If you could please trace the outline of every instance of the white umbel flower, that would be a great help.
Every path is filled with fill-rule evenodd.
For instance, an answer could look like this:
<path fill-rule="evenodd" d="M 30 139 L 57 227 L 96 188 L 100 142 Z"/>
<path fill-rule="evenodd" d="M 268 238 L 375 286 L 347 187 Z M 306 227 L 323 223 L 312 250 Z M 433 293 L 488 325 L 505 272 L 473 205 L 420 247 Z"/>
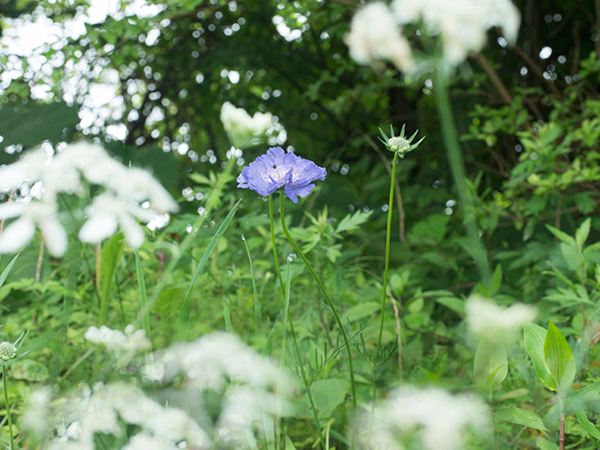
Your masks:
<path fill-rule="evenodd" d="M 34 200 L 28 203 L 22 202 L 11 202 L 0 205 L 0 220 L 20 215 L 21 217 L 10 224 L 5 228 L 0 236 L 0 253 L 10 253 L 19 251 L 29 243 L 35 234 L 36 225 L 41 229 L 46 247 L 51 255 L 58 257 L 65 253 L 67 246 L 67 233 L 58 219 L 58 211 L 55 203 Z"/>
<path fill-rule="evenodd" d="M 41 151 L 29 153 L 15 163 L 0 169 L 0 190 L 12 190 L 26 183 L 33 184 L 38 182 L 41 187 L 41 197 L 39 201 L 5 203 L 0 206 L 0 220 L 21 216 L 6 227 L 0 237 L 0 253 L 19 251 L 29 243 L 35 233 L 36 226 L 40 228 L 49 253 L 57 257 L 62 256 L 67 248 L 67 235 L 58 218 L 57 196 L 62 193 L 83 196 L 85 192 L 84 181 L 104 187 L 105 192 L 96 197 L 87 210 L 89 218 L 78 234 L 83 242 L 97 243 L 115 233 L 120 228 L 131 246 L 137 248 L 144 242 L 144 233 L 135 218 L 147 223 L 158 215 L 178 211 L 178 205 L 163 186 L 147 171 L 136 168 L 129 168 L 111 158 L 101 146 L 85 143 L 70 145 L 50 159 Z M 146 201 L 150 203 L 148 209 L 141 208 L 139 204 Z"/>
<path fill-rule="evenodd" d="M 103 325 L 100 329 L 92 325 L 85 333 L 83 338 L 95 344 L 104 345 L 108 351 L 113 353 L 118 357 L 117 365 L 122 367 L 128 364 L 136 354 L 151 350 L 151 342 L 146 336 L 144 330 L 136 330 L 132 325 L 128 325 L 123 332 L 111 329 Z"/>
<path fill-rule="evenodd" d="M 256 112 L 252 117 L 242 108 L 237 108 L 229 102 L 225 102 L 222 106 L 220 116 L 221 121 L 225 130 L 229 137 L 232 145 L 239 149 L 243 149 L 249 146 L 258 144 L 265 139 L 265 134 L 273 123 L 273 118 L 271 113 L 264 113 Z"/>
<path fill-rule="evenodd" d="M 91 205 L 86 210 L 89 218 L 79 231 L 79 238 L 82 242 L 93 243 L 97 243 L 108 237 L 113 235 L 119 226 L 129 245 L 134 248 L 140 247 L 145 239 L 144 232 L 134 218 L 135 217 L 147 222 L 151 220 L 156 214 L 150 210 L 146 210 L 129 200 L 109 193 L 104 193 L 95 197 Z"/>
<path fill-rule="evenodd" d="M 416 389 L 409 386 L 396 392 L 381 406 L 376 408 L 368 448 L 377 449 L 383 448 L 397 450 L 403 449 L 402 445 L 396 440 L 397 434 L 412 433 L 416 430 L 421 440 L 424 450 L 457 450 L 462 448 L 464 431 L 469 427 L 476 431 L 487 430 L 489 422 L 489 411 L 485 404 L 478 398 L 468 395 L 452 395 L 441 389 L 434 388 Z M 364 430 L 359 437 L 366 447 L 368 430 Z M 364 422 L 366 429 L 369 422 L 368 417 Z"/>
<path fill-rule="evenodd" d="M 444 47 L 444 58 L 451 64 L 457 64 L 463 61 L 470 52 L 479 52 L 486 43 L 488 29 L 495 27 L 501 28 L 507 41 L 513 45 L 516 41 L 520 24 L 520 13 L 514 4 L 509 0 L 455 0 L 451 2 L 443 0 L 394 0 L 392 7 L 397 21 L 402 24 L 415 23 L 422 19 L 428 32 L 433 35 L 441 33 Z"/>
<path fill-rule="evenodd" d="M 344 39 L 349 48 L 351 57 L 360 64 L 367 65 L 372 63 L 376 60 L 385 59 L 392 61 L 400 70 L 407 71 L 413 67 L 414 63 L 409 44 L 405 38 L 400 34 L 399 28 L 393 17 L 391 10 L 387 5 L 381 2 L 373 2 L 358 11 L 352 20 L 350 33 Z"/>
<path fill-rule="evenodd" d="M 518 303 L 514 304 L 507 308 L 501 307 L 497 305 L 490 300 L 477 296 L 473 296 L 466 302 L 466 319 L 468 328 L 471 333 L 479 338 L 483 338 L 492 343 L 507 343 L 515 339 L 524 324 L 531 322 L 536 318 L 536 311 L 534 307 Z"/>

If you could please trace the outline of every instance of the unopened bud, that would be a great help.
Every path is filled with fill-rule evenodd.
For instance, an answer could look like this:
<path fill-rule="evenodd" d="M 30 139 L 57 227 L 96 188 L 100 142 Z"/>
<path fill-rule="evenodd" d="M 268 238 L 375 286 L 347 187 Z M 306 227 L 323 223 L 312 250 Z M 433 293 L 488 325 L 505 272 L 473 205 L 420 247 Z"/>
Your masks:
<path fill-rule="evenodd" d="M 8 342 L 4 342 L 0 343 L 0 357 L 3 361 L 7 361 L 14 358 L 16 356 L 17 352 L 17 351 L 16 347 L 12 344 Z"/>
<path fill-rule="evenodd" d="M 398 136 L 399 137 L 393 137 L 388 140 L 387 144 L 390 149 L 391 150 L 399 153 L 403 153 L 409 150 L 411 146 L 410 142 L 406 139 Z"/>

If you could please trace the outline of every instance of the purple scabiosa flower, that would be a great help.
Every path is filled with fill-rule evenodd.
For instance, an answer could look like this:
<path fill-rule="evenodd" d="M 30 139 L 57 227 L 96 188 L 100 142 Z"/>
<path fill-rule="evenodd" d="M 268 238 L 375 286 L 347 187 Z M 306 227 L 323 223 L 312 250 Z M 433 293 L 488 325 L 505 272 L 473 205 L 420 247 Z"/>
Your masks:
<path fill-rule="evenodd" d="M 268 149 L 266 154 L 260 156 L 253 162 L 243 168 L 241 173 L 237 178 L 238 188 L 248 188 L 255 191 L 262 196 L 268 196 L 284 186 L 284 192 L 294 203 L 298 203 L 298 197 L 304 197 L 310 194 L 315 185 L 311 183 L 316 180 L 324 180 L 326 176 L 326 170 L 313 162 L 298 156 L 293 153 L 287 153 L 280 147 L 274 147 Z"/>

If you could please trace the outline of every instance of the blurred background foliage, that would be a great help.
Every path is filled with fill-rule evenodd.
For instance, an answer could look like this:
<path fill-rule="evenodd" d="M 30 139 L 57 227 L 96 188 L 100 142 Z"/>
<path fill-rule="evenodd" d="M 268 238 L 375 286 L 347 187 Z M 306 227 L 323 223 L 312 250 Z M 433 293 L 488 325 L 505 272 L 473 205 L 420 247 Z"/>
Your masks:
<path fill-rule="evenodd" d="M 406 377 L 456 385 L 466 382 L 459 377 L 472 361 L 462 341 L 463 298 L 477 286 L 478 274 L 465 243 L 460 207 L 451 181 L 429 77 L 405 78 L 390 65 L 361 67 L 349 57 L 343 38 L 360 3 L 351 0 L 121 1 L 108 15 L 95 13 L 78 35 L 50 40 L 33 56 L 6 44 L 0 47 L 0 164 L 12 163 L 27 149 L 85 139 L 101 143 L 122 161 L 149 168 L 181 202 L 182 210 L 163 230 L 147 231 L 155 237 L 141 249 L 149 287 L 157 283 L 170 256 L 169 246 L 182 240 L 201 213 L 205 219 L 197 234 L 198 244 L 185 253 L 153 308 L 153 321 L 166 324 L 153 338 L 156 347 L 168 344 L 170 332 L 194 268 L 215 229 L 238 198 L 243 197 L 237 216 L 211 257 L 211 263 L 196 286 L 189 337 L 224 326 L 223 303 L 229 306 L 232 330 L 264 346 L 253 320 L 253 300 L 248 261 L 240 235 L 244 234 L 252 256 L 265 321 L 273 325 L 282 311 L 271 256 L 267 204 L 252 192 L 236 190 L 237 166 L 231 175 L 224 170 L 230 145 L 218 115 L 226 100 L 250 112 L 272 112 L 287 131 L 286 148 L 327 168 L 328 178 L 297 206 L 288 208 L 289 222 L 353 327 L 378 322 L 390 156 L 376 138 L 379 128 L 407 126 L 408 135 L 418 128 L 425 141 L 399 165 L 397 178 L 401 195 L 394 213 L 390 292 L 400 306 Z M 595 1 L 516 0 L 523 19 L 517 45 L 511 48 L 496 30 L 490 30 L 488 47 L 459 66 L 451 90 L 456 123 L 461 137 L 470 187 L 476 194 L 478 223 L 492 266 L 502 265 L 495 300 L 508 305 L 516 300 L 545 305 L 538 310 L 542 324 L 552 318 L 569 335 L 577 336 L 582 315 L 562 307 L 556 293 L 569 285 L 551 272 L 572 270 L 546 224 L 573 235 L 585 217 L 592 217 L 591 242 L 599 236 L 600 168 L 600 98 L 600 12 Z M 68 329 L 68 334 L 36 333 L 48 350 L 45 355 L 54 381 L 86 365 L 71 366 L 81 356 L 87 301 L 94 305 L 94 249 L 71 246 L 71 254 L 59 261 L 45 256 L 41 283 L 33 284 L 39 249 L 26 250 L 0 293 L 3 321 L 7 331 Z M 308 359 L 323 354 L 323 344 L 336 345 L 333 324 L 308 278 L 299 277 L 304 268 L 293 263 L 292 313 Z M 29 22 L 66 29 L 89 13 L 89 1 L 0 1 L 3 36 Z M 125 249 L 126 270 L 116 272 L 111 325 L 122 328 L 136 317 L 137 297 L 133 254 Z M 396 324 L 390 304 L 384 339 L 395 340 Z M 393 384 L 398 368 L 388 362 L 381 383 Z M 266 150 L 264 145 L 243 150 L 245 164 Z M 376 342 L 377 325 L 370 325 L 363 334 L 367 347 Z M 280 257 L 291 252 L 278 228 Z M 337 232 L 341 220 L 350 213 L 354 224 Z M 591 254 L 584 281 L 600 260 Z M 79 339 L 79 345 L 65 347 L 65 338 Z"/>

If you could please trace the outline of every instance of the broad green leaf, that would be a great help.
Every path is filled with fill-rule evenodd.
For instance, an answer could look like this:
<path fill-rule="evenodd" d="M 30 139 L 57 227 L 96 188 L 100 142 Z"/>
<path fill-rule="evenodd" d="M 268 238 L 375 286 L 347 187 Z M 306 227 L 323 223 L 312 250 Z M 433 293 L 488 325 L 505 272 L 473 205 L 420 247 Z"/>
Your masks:
<path fill-rule="evenodd" d="M 575 238 L 579 247 L 579 250 L 582 251 L 585 243 L 589 235 L 591 224 L 591 219 L 587 218 L 576 231 Z"/>
<path fill-rule="evenodd" d="M 485 339 L 482 339 L 479 344 L 474 359 L 474 376 L 475 380 L 480 386 L 490 390 L 494 389 L 503 382 L 507 375 L 508 371 L 508 364 L 507 357 L 504 345 L 492 343 Z"/>
<path fill-rule="evenodd" d="M 575 413 L 579 422 L 585 430 L 587 432 L 593 437 L 598 440 L 600 440 L 600 431 L 595 425 L 591 423 L 582 410 L 575 410 Z"/>
<path fill-rule="evenodd" d="M 502 274 L 502 268 L 501 264 L 498 264 L 495 270 L 492 278 L 489 284 L 489 297 L 491 297 L 495 295 L 498 291 L 501 285 L 503 272 Z"/>
<path fill-rule="evenodd" d="M 381 310 L 381 302 L 364 302 L 350 308 L 343 313 L 342 318 L 343 323 L 347 323 L 347 320 L 354 322 L 363 318 L 369 316 Z"/>
<path fill-rule="evenodd" d="M 562 255 L 570 270 L 579 275 L 581 270 L 581 254 L 576 246 L 561 243 L 560 247 Z"/>
<path fill-rule="evenodd" d="M 220 239 L 229 226 L 241 201 L 241 198 L 235 205 L 220 225 L 203 254 L 197 267 L 185 297 L 182 302 L 175 326 L 174 342 L 179 341 L 184 339 L 187 331 L 189 316 L 189 299 L 196 280 Z"/>
<path fill-rule="evenodd" d="M 574 238 L 563 232 L 552 226 L 546 224 L 546 228 L 561 241 L 566 244 L 570 245 L 574 247 L 576 246 L 576 242 Z"/>
<path fill-rule="evenodd" d="M 536 429 L 543 432 L 547 431 L 542 419 L 535 412 L 518 408 L 503 407 L 505 408 L 499 408 L 494 411 L 494 415 L 502 420 L 512 423 L 525 426 Z"/>
<path fill-rule="evenodd" d="M 436 299 L 437 302 L 458 313 L 458 314 L 465 315 L 465 309 L 464 300 L 456 297 L 441 297 Z"/>
<path fill-rule="evenodd" d="M 286 433 L 285 438 L 285 450 L 296 450 L 296 448 L 292 441 Z"/>
<path fill-rule="evenodd" d="M 524 324 L 524 339 L 527 351 L 531 359 L 539 379 L 548 390 L 556 391 L 557 387 L 554 381 L 545 359 L 544 352 L 544 344 L 547 332 L 544 328 L 534 324 Z"/>
<path fill-rule="evenodd" d="M 348 381 L 331 378 L 316 380 L 310 387 L 316 407 L 319 412 L 319 416 L 325 418 L 329 418 L 336 407 L 343 403 L 348 390 Z M 308 396 L 305 394 L 298 400 L 296 412 L 293 417 L 311 419 L 314 417 L 310 407 Z"/>
<path fill-rule="evenodd" d="M 549 326 L 544 343 L 544 353 L 545 359 L 553 379 L 559 391 L 564 391 L 572 382 L 575 376 L 576 366 L 573 353 L 565 338 L 551 320 Z"/>

